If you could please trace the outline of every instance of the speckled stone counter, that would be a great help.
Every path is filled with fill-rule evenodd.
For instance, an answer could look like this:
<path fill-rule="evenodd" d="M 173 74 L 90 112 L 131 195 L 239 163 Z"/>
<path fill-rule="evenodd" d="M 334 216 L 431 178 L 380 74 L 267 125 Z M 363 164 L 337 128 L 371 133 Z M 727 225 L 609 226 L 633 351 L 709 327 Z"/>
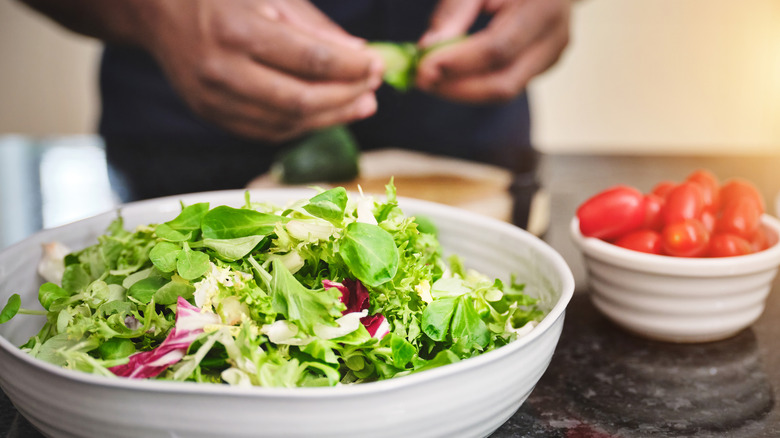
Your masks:
<path fill-rule="evenodd" d="M 567 311 L 563 333 L 549 368 L 527 401 L 492 437 L 498 438 L 531 437 L 599 438 L 606 437 L 780 437 L 780 405 L 776 402 L 775 389 L 780 387 L 780 279 L 776 279 L 764 314 L 752 327 L 727 340 L 702 344 L 679 345 L 645 340 L 624 332 L 601 315 L 589 301 L 587 275 L 577 252 L 568 236 L 568 222 L 579 204 L 594 193 L 613 184 L 626 183 L 646 191 L 662 179 L 680 180 L 697 167 L 709 168 L 721 178 L 736 176 L 747 177 L 759 185 L 767 199 L 769 211 L 774 213 L 774 200 L 780 189 L 780 156 L 742 157 L 635 157 L 551 155 L 542 157 L 539 177 L 550 202 L 550 223 L 544 239 L 564 256 L 574 273 L 577 290 Z M 14 408 L 4 394 L 0 393 L 0 438 L 35 438 L 40 436 Z M 0 209 L 7 208 L 8 200 L 0 196 Z"/>

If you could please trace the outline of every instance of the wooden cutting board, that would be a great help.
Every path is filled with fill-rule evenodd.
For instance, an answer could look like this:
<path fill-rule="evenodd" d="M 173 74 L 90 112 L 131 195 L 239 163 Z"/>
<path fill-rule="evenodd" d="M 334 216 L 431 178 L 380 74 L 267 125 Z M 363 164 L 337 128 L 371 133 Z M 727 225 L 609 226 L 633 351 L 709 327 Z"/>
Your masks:
<path fill-rule="evenodd" d="M 303 187 L 317 186 L 327 188 L 340 185 L 351 191 L 361 190 L 365 193 L 383 196 L 385 192 L 385 186 L 392 177 L 399 196 L 427 200 L 453 206 L 509 222 L 512 218 L 512 198 L 509 191 L 513 176 L 508 170 L 495 166 L 458 159 L 399 149 L 386 149 L 361 153 L 359 164 L 360 173 L 356 179 L 339 184 L 327 183 L 317 183 L 307 184 Z M 247 188 L 301 187 L 283 184 L 276 180 L 271 173 L 258 176 L 248 184 Z"/>

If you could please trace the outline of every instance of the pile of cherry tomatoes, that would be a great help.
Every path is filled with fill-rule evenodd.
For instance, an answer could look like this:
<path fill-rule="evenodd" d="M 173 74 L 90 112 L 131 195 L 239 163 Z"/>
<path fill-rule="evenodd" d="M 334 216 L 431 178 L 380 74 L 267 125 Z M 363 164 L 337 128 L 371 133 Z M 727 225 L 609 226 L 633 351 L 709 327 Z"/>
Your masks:
<path fill-rule="evenodd" d="M 625 248 L 648 253 L 680 257 L 723 257 L 743 255 L 763 250 L 774 244 L 778 238 L 761 226 L 761 217 L 765 210 L 765 203 L 760 193 L 752 183 L 742 178 L 732 178 L 721 183 L 713 173 L 704 169 L 697 169 L 681 182 L 661 181 L 648 193 L 643 193 L 635 188 L 624 185 L 615 186 L 602 191 L 581 204 L 577 211 L 581 233 L 587 237 L 595 237 Z"/>

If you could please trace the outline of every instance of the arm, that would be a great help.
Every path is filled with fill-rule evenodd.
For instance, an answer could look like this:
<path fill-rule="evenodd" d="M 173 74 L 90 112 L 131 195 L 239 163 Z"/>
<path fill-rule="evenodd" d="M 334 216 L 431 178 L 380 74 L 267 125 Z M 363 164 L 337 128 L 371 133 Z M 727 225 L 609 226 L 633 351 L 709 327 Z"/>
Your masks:
<path fill-rule="evenodd" d="M 144 37 L 151 34 L 147 26 L 154 14 L 155 2 L 139 0 L 120 0 L 104 1 L 82 0 L 63 1 L 53 0 L 20 0 L 21 2 L 45 15 L 61 25 L 75 32 L 110 42 L 138 46 L 145 46 Z"/>
<path fill-rule="evenodd" d="M 115 43 L 133 45 L 145 49 L 157 59 L 171 82 L 195 113 L 241 136 L 270 141 L 282 141 L 314 129 L 345 123 L 370 116 L 377 109 L 374 91 L 380 84 L 383 67 L 377 55 L 367 49 L 363 40 L 350 36 L 306 0 L 76 0 L 65 2 L 58 0 L 24 0 L 27 4 L 72 30 Z"/>

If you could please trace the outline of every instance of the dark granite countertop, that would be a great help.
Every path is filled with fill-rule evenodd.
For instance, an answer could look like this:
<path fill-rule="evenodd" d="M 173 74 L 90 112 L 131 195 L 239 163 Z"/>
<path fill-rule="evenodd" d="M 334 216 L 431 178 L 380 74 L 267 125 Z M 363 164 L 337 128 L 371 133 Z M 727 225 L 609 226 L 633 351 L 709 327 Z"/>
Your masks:
<path fill-rule="evenodd" d="M 775 388 L 780 386 L 780 279 L 776 279 L 763 316 L 750 328 L 724 341 L 699 344 L 674 344 L 646 340 L 624 332 L 601 315 L 589 301 L 586 271 L 568 235 L 568 223 L 578 205 L 591 195 L 613 184 L 626 183 L 646 191 L 662 179 L 680 180 L 696 168 L 708 168 L 721 178 L 740 176 L 751 179 L 762 189 L 773 214 L 775 197 L 780 191 L 780 156 L 632 156 L 560 154 L 543 156 L 538 174 L 550 205 L 550 223 L 544 239 L 564 256 L 574 272 L 577 289 L 566 314 L 563 332 L 550 366 L 527 401 L 493 436 L 497 438 L 520 437 L 780 437 L 780 407 L 775 401 Z M 91 138 L 33 143 L 23 139 L 0 140 L 0 220 L 0 248 L 58 220 L 48 204 L 40 164 L 50 150 L 74 148 L 98 161 L 102 158 L 99 141 Z M 33 438 L 41 436 L 16 410 L 0 391 L 0 438 Z M 59 211 L 60 218 L 94 214 L 94 209 L 109 208 L 113 198 L 100 191 L 93 205 L 83 205 L 80 210 Z M 97 179 L 108 185 L 108 180 L 103 173 Z M 14 191 L 2 189 L 16 183 Z M 20 199 L 18 190 L 29 192 Z"/>

